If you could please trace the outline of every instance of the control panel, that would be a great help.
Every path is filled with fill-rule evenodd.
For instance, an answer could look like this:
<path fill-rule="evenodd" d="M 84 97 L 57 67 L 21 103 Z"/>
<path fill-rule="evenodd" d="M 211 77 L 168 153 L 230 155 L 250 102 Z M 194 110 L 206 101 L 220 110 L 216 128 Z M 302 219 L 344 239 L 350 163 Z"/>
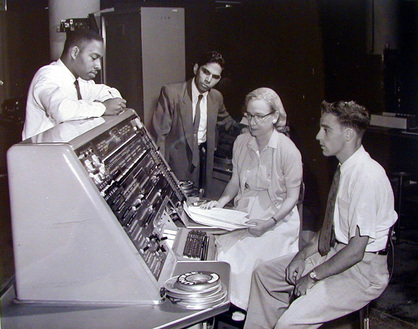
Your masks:
<path fill-rule="evenodd" d="M 138 119 L 129 117 L 109 130 L 104 132 L 84 145 L 75 150 L 76 154 L 109 206 L 132 241 L 157 281 L 167 256 L 168 249 L 164 242 L 167 238 L 163 233 L 166 215 L 176 220 L 182 210 L 182 204 L 186 198 L 177 181 L 157 151 L 153 142 Z"/>
<path fill-rule="evenodd" d="M 170 278 L 184 258 L 177 249 L 183 236 L 184 202 L 188 200 L 182 188 L 136 113 L 132 110 L 127 110 L 119 115 L 63 123 L 45 132 L 12 146 L 8 152 L 8 164 L 16 276 L 17 298 L 22 301 L 45 301 L 147 303 L 161 303 L 160 289 L 166 280 Z"/>

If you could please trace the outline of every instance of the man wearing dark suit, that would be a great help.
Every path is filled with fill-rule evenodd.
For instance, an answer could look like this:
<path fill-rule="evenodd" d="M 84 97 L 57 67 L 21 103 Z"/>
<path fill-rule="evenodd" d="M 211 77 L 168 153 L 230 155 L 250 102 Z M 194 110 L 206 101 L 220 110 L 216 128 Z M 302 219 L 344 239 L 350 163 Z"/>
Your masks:
<path fill-rule="evenodd" d="M 221 54 L 215 51 L 211 51 L 203 54 L 193 67 L 194 77 L 186 82 L 167 84 L 162 87 L 157 106 L 152 119 L 152 133 L 162 154 L 179 180 L 188 180 L 193 182 L 195 187 L 206 189 L 211 183 L 216 142 L 217 126 L 227 127 L 235 122 L 229 115 L 224 105 L 222 94 L 218 91 L 212 88 L 220 81 L 225 62 Z"/>

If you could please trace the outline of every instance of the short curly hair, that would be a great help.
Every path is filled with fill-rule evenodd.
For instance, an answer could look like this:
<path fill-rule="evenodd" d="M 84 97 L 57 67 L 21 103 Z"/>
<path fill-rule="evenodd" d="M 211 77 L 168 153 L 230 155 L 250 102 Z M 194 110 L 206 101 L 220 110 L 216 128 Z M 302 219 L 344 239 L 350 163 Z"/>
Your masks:
<path fill-rule="evenodd" d="M 81 43 L 87 41 L 91 41 L 95 40 L 98 41 L 103 42 L 103 40 L 101 36 L 95 31 L 90 29 L 78 29 L 73 31 L 67 32 L 66 37 L 66 39 L 64 45 L 63 54 L 67 53 L 73 46 L 80 46 Z"/>
<path fill-rule="evenodd" d="M 197 62 L 198 66 L 200 67 L 207 64 L 213 63 L 217 63 L 222 69 L 224 68 L 226 63 L 221 53 L 220 53 L 216 51 L 209 51 L 204 53 L 202 53 Z"/>
<path fill-rule="evenodd" d="M 321 113 L 323 114 L 327 113 L 336 116 L 339 123 L 343 126 L 347 127 L 352 128 L 362 136 L 370 124 L 370 115 L 364 106 L 362 106 L 353 101 L 339 101 L 331 103 L 323 101 L 321 105 Z"/>

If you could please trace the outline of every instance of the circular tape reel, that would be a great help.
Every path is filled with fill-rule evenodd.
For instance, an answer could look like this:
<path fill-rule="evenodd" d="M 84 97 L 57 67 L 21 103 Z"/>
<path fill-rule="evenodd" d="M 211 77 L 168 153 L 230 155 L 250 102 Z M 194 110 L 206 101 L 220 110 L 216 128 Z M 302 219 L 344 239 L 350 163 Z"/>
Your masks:
<path fill-rule="evenodd" d="M 176 281 L 174 285 L 177 288 L 181 290 L 192 292 L 204 291 L 211 288 L 218 286 L 220 283 L 220 278 L 217 273 L 202 271 L 200 272 L 194 271 L 188 272 L 178 276 Z"/>

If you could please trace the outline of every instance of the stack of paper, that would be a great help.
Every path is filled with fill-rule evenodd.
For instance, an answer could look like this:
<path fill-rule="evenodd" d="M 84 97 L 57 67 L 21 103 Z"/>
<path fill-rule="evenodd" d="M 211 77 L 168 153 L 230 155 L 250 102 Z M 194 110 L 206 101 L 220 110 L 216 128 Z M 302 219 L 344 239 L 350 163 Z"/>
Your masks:
<path fill-rule="evenodd" d="M 205 225 L 216 228 L 224 229 L 230 231 L 238 229 L 242 229 L 250 227 L 252 225 L 246 223 L 248 220 L 247 213 L 240 211 L 229 209 L 220 208 L 204 209 L 194 206 L 188 206 L 184 203 L 184 209 L 189 217 L 195 222 L 200 224 Z"/>

